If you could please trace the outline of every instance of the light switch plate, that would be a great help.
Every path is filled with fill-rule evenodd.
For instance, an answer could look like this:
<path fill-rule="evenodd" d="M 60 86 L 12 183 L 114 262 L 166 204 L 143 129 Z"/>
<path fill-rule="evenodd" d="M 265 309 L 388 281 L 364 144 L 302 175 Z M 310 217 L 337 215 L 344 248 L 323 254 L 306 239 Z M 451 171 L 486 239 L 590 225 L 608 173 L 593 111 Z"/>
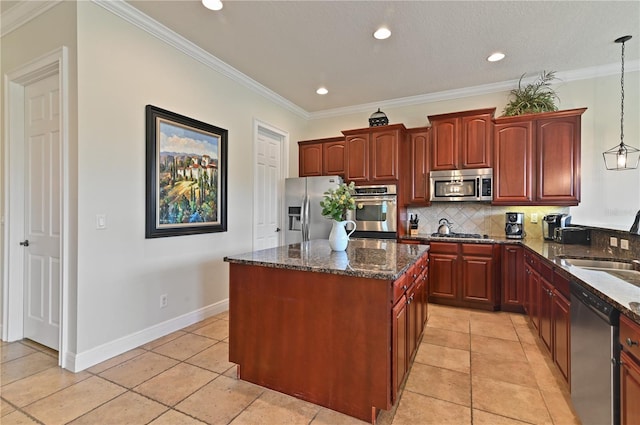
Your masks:
<path fill-rule="evenodd" d="M 621 239 L 620 242 L 620 248 L 624 250 L 628 250 L 629 248 L 629 241 L 626 239 Z"/>
<path fill-rule="evenodd" d="M 615 247 L 619 246 L 618 245 L 617 241 L 618 242 L 616 237 L 610 237 L 610 246 Z"/>
<path fill-rule="evenodd" d="M 531 216 L 531 223 L 538 223 L 538 214 L 536 213 L 532 213 Z"/>

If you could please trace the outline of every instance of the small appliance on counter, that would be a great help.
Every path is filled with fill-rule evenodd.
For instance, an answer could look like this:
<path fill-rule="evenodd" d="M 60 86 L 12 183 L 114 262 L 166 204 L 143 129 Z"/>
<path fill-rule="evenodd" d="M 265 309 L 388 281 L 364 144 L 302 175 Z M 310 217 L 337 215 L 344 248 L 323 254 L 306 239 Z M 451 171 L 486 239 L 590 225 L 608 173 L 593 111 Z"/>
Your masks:
<path fill-rule="evenodd" d="M 525 234 L 524 229 L 524 212 L 507 212 L 506 215 L 505 233 L 507 239 L 520 239 L 524 238 Z"/>
<path fill-rule="evenodd" d="M 542 232 L 544 240 L 555 240 L 556 236 L 556 229 L 560 228 L 564 228 L 571 224 L 571 216 L 563 213 L 558 214 L 550 214 L 543 217 L 542 224 Z"/>
<path fill-rule="evenodd" d="M 583 228 L 579 227 L 573 227 L 569 227 L 555 228 L 555 236 L 554 240 L 559 243 L 568 244 L 579 244 L 590 245 L 590 229 Z"/>

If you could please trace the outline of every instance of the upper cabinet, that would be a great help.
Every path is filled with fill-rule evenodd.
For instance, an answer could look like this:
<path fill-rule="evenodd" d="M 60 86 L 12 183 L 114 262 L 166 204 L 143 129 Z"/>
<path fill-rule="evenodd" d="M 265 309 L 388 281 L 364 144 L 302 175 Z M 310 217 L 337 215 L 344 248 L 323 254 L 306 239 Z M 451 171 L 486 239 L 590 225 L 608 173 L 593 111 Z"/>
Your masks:
<path fill-rule="evenodd" d="M 353 181 L 357 183 L 395 183 L 400 179 L 399 166 L 400 146 L 405 136 L 405 127 L 401 124 L 391 125 L 354 130 L 343 131 L 345 138 L 346 164 L 345 178 L 348 182 Z"/>
<path fill-rule="evenodd" d="M 404 163 L 403 168 L 403 173 L 406 177 L 404 181 L 404 185 L 407 192 L 407 204 L 414 205 L 428 205 L 430 197 L 429 188 L 429 151 L 430 127 L 421 127 L 423 128 L 408 129 L 407 142 L 403 150 Z"/>
<path fill-rule="evenodd" d="M 494 138 L 494 204 L 507 205 L 551 205 L 574 206 L 580 202 L 580 172 L 581 116 L 586 108 L 495 119 Z"/>
<path fill-rule="evenodd" d="M 496 108 L 492 108 L 438 115 L 432 115 L 428 117 L 431 124 L 431 170 L 447 170 L 471 168 L 487 168 L 492 166 L 492 158 L 493 116 Z"/>
<path fill-rule="evenodd" d="M 345 142 L 343 137 L 330 138 L 305 141 L 298 142 L 299 146 L 299 176 L 303 177 L 327 175 L 338 175 L 345 178 L 345 163 L 346 159 L 345 148 Z"/>

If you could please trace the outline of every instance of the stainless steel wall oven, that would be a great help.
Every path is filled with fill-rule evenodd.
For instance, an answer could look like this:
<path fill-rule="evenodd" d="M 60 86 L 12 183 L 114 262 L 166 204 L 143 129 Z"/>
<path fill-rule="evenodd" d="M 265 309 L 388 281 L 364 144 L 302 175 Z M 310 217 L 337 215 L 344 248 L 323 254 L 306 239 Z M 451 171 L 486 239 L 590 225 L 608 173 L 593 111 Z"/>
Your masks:
<path fill-rule="evenodd" d="M 356 186 L 355 191 L 354 198 L 356 202 L 356 210 L 348 212 L 347 218 L 356 222 L 356 230 L 353 234 L 354 237 L 365 237 L 372 238 L 393 239 L 397 239 L 397 198 L 396 185 L 373 185 L 371 186 Z"/>

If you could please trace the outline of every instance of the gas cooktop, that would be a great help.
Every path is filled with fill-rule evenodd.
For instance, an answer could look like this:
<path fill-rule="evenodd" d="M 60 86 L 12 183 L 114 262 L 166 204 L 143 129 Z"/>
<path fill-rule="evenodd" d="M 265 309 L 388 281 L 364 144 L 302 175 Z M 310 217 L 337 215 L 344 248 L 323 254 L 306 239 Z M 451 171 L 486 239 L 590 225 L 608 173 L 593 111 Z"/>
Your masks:
<path fill-rule="evenodd" d="M 487 239 L 488 235 L 475 234 L 469 233 L 457 233 L 441 234 L 436 232 L 431 234 L 432 237 L 454 238 L 476 239 Z"/>

